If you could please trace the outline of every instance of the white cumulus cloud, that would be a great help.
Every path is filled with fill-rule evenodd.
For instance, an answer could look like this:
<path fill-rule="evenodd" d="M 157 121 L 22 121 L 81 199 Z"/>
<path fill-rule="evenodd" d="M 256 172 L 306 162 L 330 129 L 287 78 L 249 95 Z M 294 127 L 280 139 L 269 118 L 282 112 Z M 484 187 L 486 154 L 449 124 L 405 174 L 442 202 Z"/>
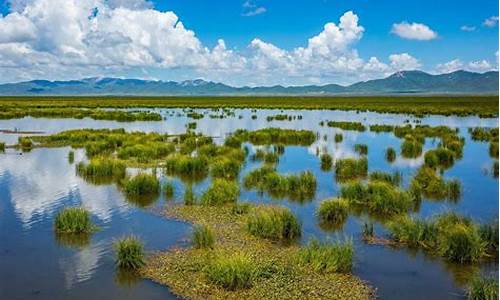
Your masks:
<path fill-rule="evenodd" d="M 448 62 L 440 64 L 437 65 L 436 68 L 437 73 L 441 73 L 439 74 L 445 73 L 449 73 L 454 72 L 458 70 L 460 70 L 464 68 L 464 64 L 458 59 L 455 59 Z"/>
<path fill-rule="evenodd" d="M 438 34 L 426 25 L 419 23 L 413 23 L 403 22 L 399 23 L 393 24 L 391 32 L 397 35 L 402 38 L 406 39 L 415 40 L 431 40 L 437 38 Z"/>
<path fill-rule="evenodd" d="M 390 64 L 393 69 L 397 71 L 410 70 L 414 70 L 420 67 L 421 65 L 418 60 L 414 57 L 407 53 L 402 53 L 400 54 L 392 54 L 389 56 Z"/>
<path fill-rule="evenodd" d="M 489 27 L 493 27 L 497 25 L 499 20 L 499 17 L 497 16 L 491 16 L 483 21 L 483 26 Z"/>

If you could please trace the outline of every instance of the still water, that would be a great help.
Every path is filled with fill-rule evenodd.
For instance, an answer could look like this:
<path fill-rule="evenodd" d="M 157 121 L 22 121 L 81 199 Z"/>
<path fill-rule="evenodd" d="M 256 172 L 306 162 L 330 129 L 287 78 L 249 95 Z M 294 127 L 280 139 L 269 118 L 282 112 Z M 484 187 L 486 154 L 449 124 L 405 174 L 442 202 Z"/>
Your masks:
<path fill-rule="evenodd" d="M 471 217 L 482 223 L 498 218 L 498 179 L 491 175 L 492 160 L 488 155 L 488 143 L 472 141 L 467 132 L 468 127 L 498 127 L 498 118 L 482 119 L 475 117 L 454 117 L 432 116 L 420 119 L 398 114 L 363 113 L 320 110 L 299 111 L 289 110 L 232 110 L 235 115 L 220 119 L 209 118 L 210 111 L 202 109 L 195 111 L 208 114 L 201 120 L 188 119 L 181 109 L 156 109 L 166 120 L 155 122 L 135 122 L 125 123 L 84 119 L 41 119 L 27 118 L 11 120 L 0 120 L 0 129 L 38 130 L 48 134 L 76 128 L 124 128 L 130 131 L 160 132 L 173 134 L 185 132 L 187 123 L 197 122 L 197 131 L 212 137 L 220 144 L 229 133 L 241 128 L 251 130 L 269 127 L 276 127 L 311 130 L 318 133 L 318 140 L 310 147 L 288 146 L 281 157 L 277 168 L 280 173 L 294 173 L 310 169 L 319 181 L 314 200 L 299 203 L 286 199 L 273 199 L 269 195 L 242 189 L 240 197 L 243 201 L 280 204 L 290 207 L 300 218 L 303 224 L 302 243 L 313 237 L 324 239 L 352 238 L 355 244 L 356 261 L 353 273 L 374 286 L 380 299 L 450 299 L 463 298 L 464 279 L 475 269 L 454 266 L 420 252 L 412 252 L 404 249 L 364 244 L 361 240 L 361 228 L 365 219 L 351 216 L 340 232 L 327 232 L 320 228 L 315 217 L 315 210 L 321 200 L 337 195 L 339 189 L 332 171 L 321 171 L 317 153 L 330 153 L 334 158 L 355 157 L 354 144 L 363 143 L 369 145 L 369 171 L 400 171 L 403 175 L 403 186 L 407 185 L 416 169 L 423 164 L 423 156 L 415 159 L 399 158 L 391 164 L 384 159 L 385 149 L 390 146 L 399 149 L 401 141 L 391 133 L 355 132 L 319 126 L 320 120 L 357 121 L 365 125 L 376 124 L 401 125 L 405 122 L 456 127 L 466 139 L 463 158 L 444 173 L 444 178 L 459 178 L 462 184 L 462 197 L 457 203 L 424 200 L 417 215 L 427 216 L 446 211 L 456 211 Z M 69 147 L 49 149 L 37 149 L 21 155 L 17 150 L 9 149 L 0 157 L 0 299 L 104 299 L 175 299 L 166 288 L 147 280 L 128 278 L 115 271 L 112 244 L 114 239 L 131 234 L 141 238 L 149 252 L 189 245 L 190 225 L 161 217 L 156 212 L 170 202 L 161 197 L 145 207 L 127 201 L 115 185 L 91 185 L 76 175 L 74 164 L 86 159 L 84 151 L 75 151 L 75 162 L 70 164 L 67 158 Z M 92 212 L 94 221 L 101 229 L 76 248 L 53 234 L 53 217 L 63 206 L 82 205 Z M 280 113 L 303 116 L 301 120 L 268 122 L 265 117 Z M 175 186 L 175 201 L 181 201 L 184 188 L 181 179 L 171 178 Z M 498 265 L 494 262 L 480 266 L 480 271 L 489 274 L 498 275 Z M 0 134 L 0 140 L 13 145 L 17 140 L 18 134 Z M 240 179 L 249 171 L 261 165 L 248 159 L 241 173 Z M 210 184 L 209 178 L 195 184 L 194 191 L 199 194 Z M 438 140 L 427 139 L 423 151 L 437 147 Z M 344 142 L 337 144 L 333 142 L 334 133 L 343 132 Z M 376 224 L 376 234 L 384 234 L 384 229 Z M 252 153 L 257 147 L 247 144 Z"/>

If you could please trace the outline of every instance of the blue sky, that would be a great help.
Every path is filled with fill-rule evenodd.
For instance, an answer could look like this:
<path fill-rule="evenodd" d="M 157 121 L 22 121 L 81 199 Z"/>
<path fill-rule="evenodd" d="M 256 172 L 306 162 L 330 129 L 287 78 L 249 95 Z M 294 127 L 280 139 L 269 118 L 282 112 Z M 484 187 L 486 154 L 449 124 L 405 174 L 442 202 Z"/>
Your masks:
<path fill-rule="evenodd" d="M 10 82 L 36 78 L 53 79 L 77 79 L 74 77 L 103 76 L 136 77 L 166 80 L 181 80 L 201 78 L 237 85 L 265 85 L 278 84 L 289 85 L 332 82 L 346 84 L 361 80 L 384 77 L 393 72 L 406 69 L 418 69 L 433 73 L 444 73 L 460 69 L 482 72 L 498 69 L 498 1 L 483 0 L 471 1 L 430 0 L 408 1 L 341 0 L 280 1 L 250 0 L 236 1 L 181 0 L 159 1 L 128 0 L 13 0 L 2 2 L 0 26 L 0 82 Z M 96 7 L 98 12 L 95 17 L 90 14 Z"/>

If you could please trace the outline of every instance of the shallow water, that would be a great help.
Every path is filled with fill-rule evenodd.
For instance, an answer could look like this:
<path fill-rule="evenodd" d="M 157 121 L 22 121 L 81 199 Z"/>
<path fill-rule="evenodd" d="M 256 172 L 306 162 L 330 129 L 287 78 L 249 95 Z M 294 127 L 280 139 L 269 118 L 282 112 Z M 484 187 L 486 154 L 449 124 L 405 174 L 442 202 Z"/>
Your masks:
<path fill-rule="evenodd" d="M 369 170 L 400 170 L 406 186 L 414 171 L 423 163 L 423 159 L 398 159 L 390 165 L 384 158 L 385 149 L 390 146 L 398 150 L 401 140 L 388 133 L 358 132 L 318 126 L 320 120 L 358 121 L 364 124 L 383 124 L 402 125 L 406 120 L 434 126 L 443 125 L 459 128 L 466 141 L 463 158 L 443 174 L 448 178 L 461 179 L 463 191 L 461 199 L 456 203 L 444 201 L 423 201 L 418 215 L 427 216 L 449 210 L 457 211 L 472 217 L 477 221 L 486 222 L 498 217 L 498 180 L 490 175 L 492 160 L 488 155 L 488 144 L 470 140 L 466 128 L 475 126 L 498 127 L 498 118 L 489 119 L 434 116 L 418 119 L 404 115 L 316 110 L 300 111 L 260 110 L 254 113 L 250 110 L 233 110 L 236 116 L 223 119 L 212 119 L 207 116 L 200 120 L 187 119 L 180 109 L 156 109 L 165 117 L 165 121 L 123 123 L 112 121 L 25 118 L 13 120 L 0 120 L 0 129 L 41 130 L 48 134 L 76 128 L 123 128 L 132 131 L 183 133 L 188 122 L 197 122 L 196 131 L 214 137 L 217 142 L 222 142 L 225 136 L 237 129 L 243 128 L 251 130 L 269 127 L 308 129 L 317 132 L 320 138 L 310 147 L 289 146 L 280 158 L 277 170 L 281 173 L 292 173 L 309 170 L 316 175 L 318 186 L 314 200 L 300 203 L 284 199 L 276 199 L 252 190 L 242 190 L 240 198 L 245 201 L 264 203 L 277 203 L 288 206 L 300 217 L 303 224 L 303 243 L 314 236 L 322 239 L 353 238 L 356 250 L 356 261 L 354 273 L 377 288 L 377 294 L 383 299 L 443 299 L 463 297 L 463 279 L 470 270 L 451 265 L 438 258 L 429 257 L 422 253 L 382 246 L 366 245 L 361 240 L 361 229 L 364 219 L 351 216 L 341 232 L 327 232 L 318 227 L 315 210 L 320 200 L 335 196 L 339 189 L 332 171 L 321 171 L 317 153 L 331 153 L 335 158 L 355 156 L 354 143 L 369 144 Z M 113 239 L 129 234 L 138 235 L 144 242 L 149 252 L 188 244 L 190 228 L 187 224 L 157 216 L 154 211 L 166 204 L 166 200 L 160 198 L 147 207 L 140 207 L 126 200 L 115 185 L 91 185 L 76 175 L 74 165 L 67 162 L 68 147 L 51 149 L 36 149 L 21 156 L 15 149 L 8 149 L 5 154 L 0 154 L 0 268 L 0 299 L 62 299 L 70 297 L 78 299 L 98 298 L 119 299 L 168 299 L 173 297 L 166 288 L 146 280 L 128 281 L 119 279 L 115 271 L 112 247 Z M 52 229 L 53 219 L 58 210 L 64 206 L 81 204 L 89 209 L 100 229 L 87 244 L 78 248 L 70 247 L 55 236 Z M 267 122 L 265 117 L 280 113 L 303 116 L 302 120 Z M 183 182 L 174 177 L 175 199 L 182 200 Z M 483 272 L 498 274 L 497 262 L 480 266 Z M 16 142 L 18 136 L 14 134 L 0 134 L 0 140 L 12 144 Z M 209 185 L 209 178 L 194 185 L 195 192 L 199 194 Z M 248 160 L 240 177 L 261 164 Z M 335 145 L 332 138 L 336 132 L 344 132 L 344 142 Z M 424 149 L 436 148 L 437 142 L 428 138 Z M 75 156 L 75 163 L 86 158 L 80 149 Z M 376 224 L 376 234 L 384 234 L 383 228 Z M 251 120 L 251 114 L 258 114 L 257 120 Z M 247 144 L 251 152 L 257 148 Z M 211 110 L 196 110 L 209 114 Z"/>

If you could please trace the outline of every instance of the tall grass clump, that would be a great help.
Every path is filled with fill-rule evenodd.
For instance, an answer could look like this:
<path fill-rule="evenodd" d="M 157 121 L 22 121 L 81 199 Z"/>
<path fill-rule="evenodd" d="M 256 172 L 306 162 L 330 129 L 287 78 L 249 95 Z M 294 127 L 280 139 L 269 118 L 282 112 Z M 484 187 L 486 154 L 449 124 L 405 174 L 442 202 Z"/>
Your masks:
<path fill-rule="evenodd" d="M 334 137 L 335 143 L 339 143 L 343 141 L 343 135 L 340 133 L 336 133 Z"/>
<path fill-rule="evenodd" d="M 133 236 L 128 236 L 130 237 L 125 237 L 119 240 L 114 242 L 113 246 L 115 251 L 116 259 L 116 263 L 118 267 L 128 269 L 136 270 L 140 268 L 145 265 L 144 258 L 144 246 L 138 238 Z"/>
<path fill-rule="evenodd" d="M 68 156 L 68 161 L 71 165 L 74 161 L 74 151 L 69 151 Z"/>
<path fill-rule="evenodd" d="M 124 163 L 118 160 L 109 158 L 101 158 L 97 157 L 90 160 L 88 164 L 81 162 L 76 165 L 76 171 L 78 175 L 86 179 L 93 181 L 99 181 L 99 179 L 118 179 L 123 178 L 126 174 L 126 167 Z"/>
<path fill-rule="evenodd" d="M 236 203 L 239 193 L 239 187 L 236 181 L 230 181 L 222 179 L 215 179 L 212 183 L 210 187 L 204 192 L 201 198 L 201 204 L 206 205 L 222 205 L 228 203 Z"/>
<path fill-rule="evenodd" d="M 0 142 L 0 152 L 5 152 L 6 145 L 5 142 Z"/>
<path fill-rule="evenodd" d="M 395 186 L 399 186 L 401 182 L 402 178 L 401 172 L 397 171 L 393 172 L 392 174 L 390 173 L 378 171 L 374 171 L 369 174 L 369 179 L 372 181 L 382 181 L 390 184 Z"/>
<path fill-rule="evenodd" d="M 155 175 L 151 174 L 144 173 L 140 173 L 132 178 L 126 178 L 123 183 L 124 190 L 127 195 L 132 196 L 138 196 L 157 195 L 160 190 L 160 185 L 159 181 Z"/>
<path fill-rule="evenodd" d="M 92 223 L 90 213 L 85 209 L 81 207 L 68 207 L 70 208 L 65 208 L 58 213 L 55 218 L 54 223 L 55 230 L 59 233 L 72 233 L 70 234 L 87 233 L 91 232 L 96 228 Z"/>
<path fill-rule="evenodd" d="M 204 176 L 208 172 L 208 168 L 209 164 L 207 158 L 203 156 L 197 156 L 193 157 L 186 155 L 174 155 L 167 158 L 165 162 L 165 167 L 167 174 L 176 175 L 184 177 L 193 177 Z"/>
<path fill-rule="evenodd" d="M 314 239 L 309 242 L 307 246 L 303 247 L 299 250 L 298 257 L 300 263 L 312 268 L 315 272 L 324 273 L 332 273 L 336 272 L 341 273 L 348 273 L 351 271 L 353 263 L 354 251 L 353 243 L 350 241 L 344 242 L 322 243 Z"/>
<path fill-rule="evenodd" d="M 443 257 L 450 261 L 458 263 L 474 263 L 487 256 L 488 241 L 484 240 L 480 232 L 480 227 L 468 218 L 459 215 L 455 213 L 445 213 L 426 220 L 414 219 L 406 217 L 401 218 L 388 224 L 388 228 L 391 233 L 393 240 L 404 243 L 413 247 L 419 247 L 435 255 Z"/>
<path fill-rule="evenodd" d="M 193 187 L 189 185 L 187 186 L 186 187 L 184 193 L 184 198 L 183 198 L 185 206 L 186 205 L 194 205 L 197 203 L 197 199 L 192 188 Z"/>
<path fill-rule="evenodd" d="M 194 227 L 192 235 L 192 240 L 195 248 L 213 248 L 213 246 L 215 242 L 215 236 L 213 231 L 209 226 L 205 225 L 198 225 Z"/>
<path fill-rule="evenodd" d="M 163 188 L 165 197 L 170 198 L 172 198 L 174 195 L 174 187 L 173 182 L 169 181 L 163 185 Z"/>
<path fill-rule="evenodd" d="M 411 182 L 412 189 L 416 192 L 428 198 L 438 200 L 443 199 L 447 199 L 455 201 L 459 199 L 461 195 L 461 185 L 460 181 L 456 180 L 451 180 L 447 181 L 437 174 L 436 170 L 433 169 L 427 166 L 422 166 L 417 172 L 414 176 Z"/>
<path fill-rule="evenodd" d="M 339 226 L 344 224 L 348 217 L 349 204 L 347 200 L 339 198 L 334 198 L 322 201 L 317 209 L 316 213 L 318 217 L 320 225 L 324 227 L 330 228 L 331 227 L 335 228 Z"/>
<path fill-rule="evenodd" d="M 405 138 L 403 143 L 401 145 L 401 155 L 406 158 L 415 158 L 421 155 L 422 151 L 422 143 L 412 137 L 410 138 Z"/>
<path fill-rule="evenodd" d="M 424 161 L 426 166 L 433 168 L 440 167 L 444 169 L 450 168 L 454 164 L 455 158 L 455 153 L 447 148 L 439 147 L 439 148 L 427 151 L 424 156 Z"/>
<path fill-rule="evenodd" d="M 364 144 L 355 144 L 354 147 L 354 149 L 358 154 L 363 155 L 367 155 L 368 153 L 368 145 Z"/>
<path fill-rule="evenodd" d="M 335 166 L 335 172 L 337 180 L 342 181 L 363 177 L 366 177 L 368 170 L 368 161 L 366 157 L 359 158 L 361 159 L 350 158 L 340 159 L 336 161 Z"/>
<path fill-rule="evenodd" d="M 321 166 L 321 170 L 326 171 L 330 170 L 331 169 L 333 164 L 333 160 L 332 156 L 326 153 L 325 153 L 320 156 Z"/>
<path fill-rule="evenodd" d="M 251 259 L 247 255 L 236 253 L 228 256 L 220 256 L 209 262 L 207 266 L 204 268 L 204 272 L 209 281 L 228 290 L 233 290 L 246 288 L 250 287 L 257 273 L 257 269 Z"/>
<path fill-rule="evenodd" d="M 362 123 L 358 122 L 335 121 L 328 121 L 327 124 L 328 127 L 332 127 L 339 128 L 345 130 L 351 130 L 358 131 L 362 132 L 366 130 L 366 128 Z"/>
<path fill-rule="evenodd" d="M 301 224 L 297 218 L 289 209 L 282 207 L 274 207 L 261 207 L 252 214 L 249 217 L 247 221 L 247 229 L 250 234 L 262 238 L 278 241 L 291 241 L 301 236 Z"/>
<path fill-rule="evenodd" d="M 349 200 L 349 203 L 360 208 L 365 209 L 374 214 L 381 215 L 393 215 L 407 212 L 414 206 L 414 201 L 409 193 L 399 188 L 385 182 L 379 181 L 371 181 L 366 184 L 358 181 L 353 181 L 343 185 L 342 184 L 340 192 L 341 197 Z"/>
<path fill-rule="evenodd" d="M 391 147 L 390 147 L 386 149 L 385 157 L 387 161 L 391 163 L 395 161 L 396 157 L 396 151 Z"/>
<path fill-rule="evenodd" d="M 498 280 L 494 278 L 483 277 L 481 276 L 475 276 L 468 285 L 466 293 L 467 295 L 467 299 L 472 300 L 495 300 L 499 299 L 498 291 L 499 293 L 499 287 Z"/>
<path fill-rule="evenodd" d="M 210 172 L 212 177 L 217 178 L 234 179 L 238 177 L 240 171 L 241 165 L 240 161 L 224 157 L 220 157 L 213 161 L 210 166 Z"/>
<path fill-rule="evenodd" d="M 33 148 L 33 144 L 32 140 L 28 137 L 19 137 L 18 140 L 19 147 L 20 147 L 22 151 L 29 151 Z"/>

